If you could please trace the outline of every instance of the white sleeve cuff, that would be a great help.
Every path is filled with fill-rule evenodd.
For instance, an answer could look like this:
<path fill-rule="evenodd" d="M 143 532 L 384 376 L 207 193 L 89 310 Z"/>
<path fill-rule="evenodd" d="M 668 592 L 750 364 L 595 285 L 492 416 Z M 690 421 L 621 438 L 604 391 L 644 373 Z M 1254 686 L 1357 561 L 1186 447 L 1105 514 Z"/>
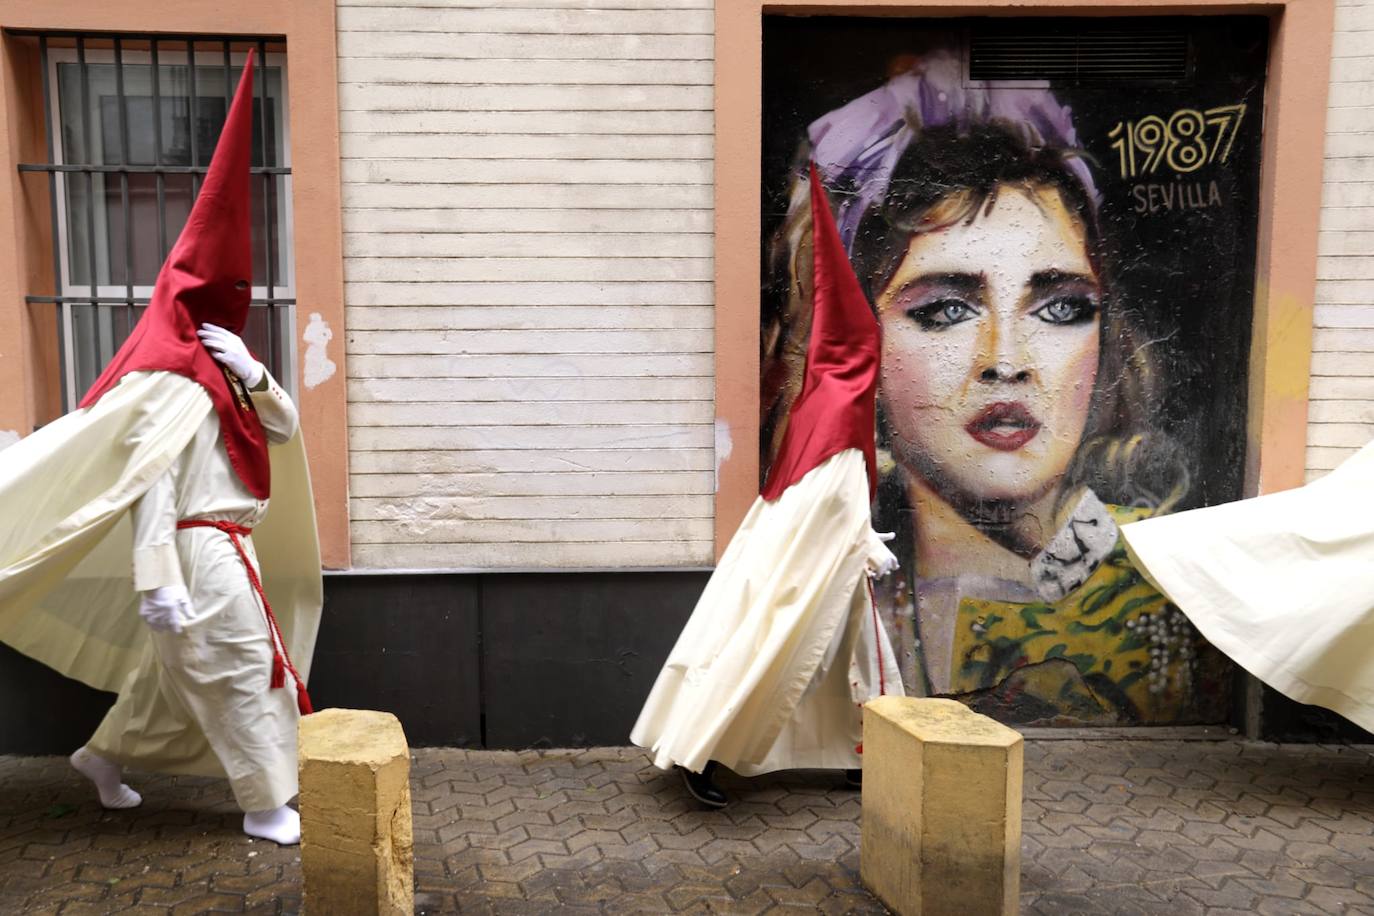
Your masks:
<path fill-rule="evenodd" d="M 167 586 L 184 586 L 184 581 L 175 544 L 168 543 L 135 549 L 133 553 L 133 577 L 134 589 L 141 592 Z"/>
<path fill-rule="evenodd" d="M 274 444 L 280 444 L 286 442 L 297 432 L 299 417 L 296 407 L 287 393 L 268 372 L 264 372 L 261 387 L 251 390 L 250 394 L 269 441 Z"/>

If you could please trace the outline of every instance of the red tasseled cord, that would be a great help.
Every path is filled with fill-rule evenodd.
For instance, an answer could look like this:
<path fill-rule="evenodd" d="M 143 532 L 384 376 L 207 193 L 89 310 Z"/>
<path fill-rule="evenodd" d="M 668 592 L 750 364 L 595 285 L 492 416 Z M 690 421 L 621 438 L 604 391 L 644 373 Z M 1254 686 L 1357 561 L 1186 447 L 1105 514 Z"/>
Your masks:
<path fill-rule="evenodd" d="M 312 714 L 314 710 L 308 694 L 303 685 L 297 682 L 297 702 L 299 713 L 303 716 Z"/>
<path fill-rule="evenodd" d="M 216 529 L 226 534 L 235 548 L 244 566 L 251 584 L 261 601 L 273 646 L 273 659 L 270 683 L 270 688 L 283 688 L 285 684 L 285 673 L 289 671 L 295 683 L 298 709 L 303 716 L 313 713 L 313 707 L 303 681 L 285 653 L 285 648 L 280 629 L 261 582 L 240 540 L 240 536 L 251 534 L 251 529 L 228 522 L 204 520 L 182 520 L 177 523 L 177 529 L 204 527 Z"/>

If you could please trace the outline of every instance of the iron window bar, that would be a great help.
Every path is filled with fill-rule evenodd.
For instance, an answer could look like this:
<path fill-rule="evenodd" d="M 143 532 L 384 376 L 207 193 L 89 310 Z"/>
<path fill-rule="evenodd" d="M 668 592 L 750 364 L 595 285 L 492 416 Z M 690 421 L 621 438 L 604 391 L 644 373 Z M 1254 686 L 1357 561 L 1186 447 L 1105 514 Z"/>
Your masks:
<path fill-rule="evenodd" d="M 106 304 L 146 305 L 150 302 L 150 297 L 133 295 L 125 296 L 95 296 L 25 295 L 25 302 L 33 304 Z M 290 305 L 296 303 L 295 297 L 256 297 L 252 300 L 253 304 Z"/>
<path fill-rule="evenodd" d="M 66 164 L 41 164 L 25 163 L 18 166 L 20 172 L 64 173 L 153 174 L 195 174 L 204 175 L 208 170 L 208 166 L 103 165 L 99 164 L 82 165 Z M 250 167 L 250 174 L 261 175 L 291 175 L 291 168 L 282 166 L 266 167 Z"/>
<path fill-rule="evenodd" d="M 169 252 L 167 179 L 189 175 L 191 191 L 187 207 L 192 207 L 209 164 L 200 165 L 197 69 L 205 70 L 206 45 L 220 46 L 225 115 L 233 96 L 234 53 L 248 44 L 257 49 L 258 67 L 256 86 L 260 165 L 250 166 L 251 181 L 261 181 L 263 215 L 260 243 L 264 276 L 256 278 L 249 307 L 266 310 L 264 356 L 273 374 L 282 379 L 291 335 L 279 342 L 277 324 L 297 302 L 281 285 L 274 259 L 291 253 L 276 251 L 278 220 L 289 220 L 289 213 L 277 214 L 279 179 L 292 173 L 290 165 L 272 165 L 278 146 L 268 138 L 277 116 L 286 127 L 285 73 L 283 68 L 276 116 L 269 117 L 268 45 L 280 50 L 286 44 L 282 36 L 258 36 L 14 29 L 6 34 L 37 38 L 42 81 L 47 162 L 18 164 L 19 172 L 47 174 L 52 230 L 53 295 L 26 295 L 27 304 L 56 306 L 62 402 L 70 410 L 80 394 L 76 372 L 78 341 L 72 307 L 123 307 L 117 341 L 131 332 L 152 292 L 135 288 L 134 232 L 151 228 L 135 224 L 130 193 L 131 176 L 154 176 L 158 270 Z M 126 51 L 132 43 L 147 56 L 150 71 L 153 151 L 151 164 L 131 164 L 129 100 L 126 84 Z M 118 165 L 101 162 L 113 151 L 108 141 L 99 155 L 91 113 L 92 82 L 87 47 L 99 43 L 101 53 L 112 50 L 114 78 L 113 120 L 117 126 Z M 57 114 L 52 47 L 54 40 L 75 48 L 75 63 L 79 78 L 79 99 L 64 99 L 65 104 L 81 104 L 80 116 L 71 127 L 72 137 L 80 137 L 80 161 L 72 162 L 72 141 L 60 142 Z M 103 201 L 103 224 L 109 227 L 113 190 L 105 183 L 101 197 L 97 198 L 97 175 L 105 182 L 116 178 L 123 233 L 122 253 L 105 240 L 111 282 L 102 284 L 96 246 L 96 208 Z M 162 123 L 163 101 L 169 97 L 183 102 L 188 126 L 189 165 L 165 163 Z M 185 95 L 163 93 L 160 50 L 169 47 L 185 56 Z M 74 233 L 79 216 L 71 202 L 78 190 L 85 190 L 85 251 L 78 252 Z M 77 254 L 84 254 L 87 284 L 75 283 Z M 113 284 L 113 263 L 122 259 L 123 283 Z M 278 133 L 282 154 L 290 156 L 284 134 Z M 109 127 L 107 108 L 101 108 L 101 124 Z M 109 295 L 110 286 L 121 287 L 123 295 Z M 67 285 L 89 289 L 88 295 L 68 289 Z M 96 373 L 104 358 L 95 352 Z"/>

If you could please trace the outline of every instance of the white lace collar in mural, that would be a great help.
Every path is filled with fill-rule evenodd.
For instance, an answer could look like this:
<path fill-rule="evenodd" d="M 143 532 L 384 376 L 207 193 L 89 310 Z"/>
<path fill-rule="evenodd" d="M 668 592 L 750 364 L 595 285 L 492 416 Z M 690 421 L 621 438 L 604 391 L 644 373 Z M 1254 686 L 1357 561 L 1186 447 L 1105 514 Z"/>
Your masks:
<path fill-rule="evenodd" d="M 1032 558 L 1030 566 L 1032 576 L 1041 599 L 1048 603 L 1057 602 L 1083 584 L 1115 547 L 1118 539 L 1118 527 L 1105 506 L 1091 490 L 1086 490 L 1068 520 L 1044 549 Z"/>

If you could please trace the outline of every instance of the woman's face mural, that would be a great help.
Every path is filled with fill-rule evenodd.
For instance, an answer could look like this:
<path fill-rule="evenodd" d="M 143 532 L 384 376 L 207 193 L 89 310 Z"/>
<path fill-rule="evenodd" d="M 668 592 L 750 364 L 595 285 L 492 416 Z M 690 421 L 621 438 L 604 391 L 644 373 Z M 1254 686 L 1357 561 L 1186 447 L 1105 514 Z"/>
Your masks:
<path fill-rule="evenodd" d="M 816 162 L 842 237 L 883 330 L 877 437 L 880 469 L 874 527 L 895 532 L 901 575 L 880 585 L 877 601 L 902 659 L 905 688 L 913 695 L 951 695 L 1006 721 L 1042 724 L 1178 723 L 1222 720 L 1229 704 L 1230 667 L 1129 563 L 1119 526 L 1156 513 L 1239 498 L 1242 480 L 1260 125 L 1243 114 L 1262 105 L 1266 31 L 1262 19 L 1194 19 L 1172 23 L 1189 35 L 1194 69 L 1176 82 L 998 82 L 973 79 L 967 67 L 969 37 L 988 24 L 883 19 L 766 17 L 764 58 L 764 266 L 761 455 L 765 471 L 802 371 L 809 320 L 809 211 L 801 167 Z M 1046 27 L 1060 33 L 1099 27 L 1064 19 Z"/>
<path fill-rule="evenodd" d="M 1052 494 L 1061 482 L 1082 439 L 1098 365 L 1100 286 L 1087 254 L 1085 231 L 1054 190 L 999 188 L 990 208 L 972 219 L 913 236 L 905 257 L 875 303 L 884 333 L 880 397 L 888 424 L 893 455 L 919 485 L 934 489 L 950 501 L 965 504 L 993 501 L 1032 504 Z"/>

